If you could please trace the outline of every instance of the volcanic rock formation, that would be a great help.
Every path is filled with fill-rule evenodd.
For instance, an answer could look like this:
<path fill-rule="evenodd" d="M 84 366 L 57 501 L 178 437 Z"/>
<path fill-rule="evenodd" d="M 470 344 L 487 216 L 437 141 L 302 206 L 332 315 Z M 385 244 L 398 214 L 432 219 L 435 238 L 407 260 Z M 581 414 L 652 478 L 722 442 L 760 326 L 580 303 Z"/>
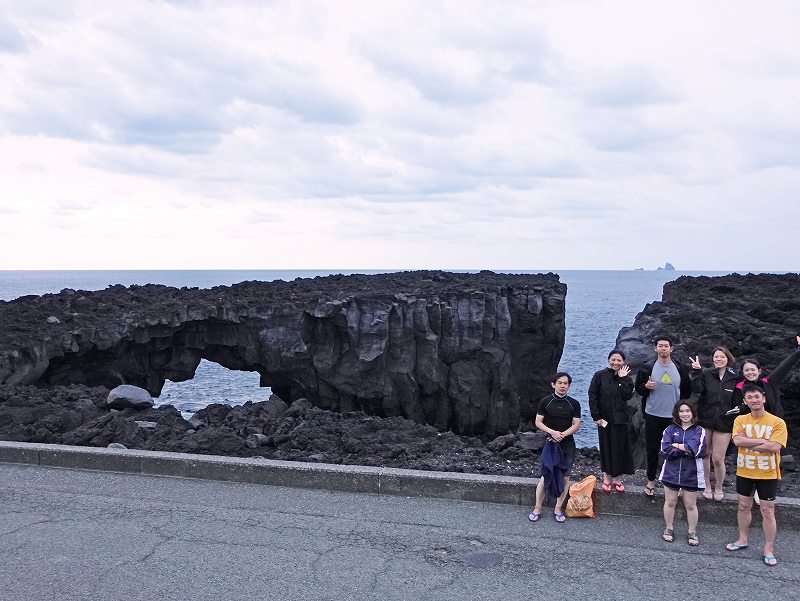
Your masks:
<path fill-rule="evenodd" d="M 688 356 L 700 355 L 703 366 L 710 366 L 710 353 L 716 345 L 727 346 L 738 359 L 756 358 L 767 373 L 796 349 L 796 336 L 800 334 L 800 274 L 773 275 L 769 274 L 733 275 L 718 277 L 681 277 L 664 285 L 662 301 L 648 304 L 636 317 L 632 326 L 622 329 L 617 338 L 617 346 L 622 349 L 634 370 L 655 357 L 652 339 L 658 334 L 670 335 L 675 341 L 673 357 L 688 363 Z M 800 428 L 800 366 L 791 372 L 783 382 L 782 397 L 790 430 Z"/>
<path fill-rule="evenodd" d="M 160 286 L 113 286 L 98 292 L 65 290 L 58 294 L 24 297 L 0 304 L 0 383 L 45 386 L 77 384 L 113 388 L 120 384 L 137 385 L 157 396 L 166 380 L 190 380 L 203 357 L 234 370 L 258 371 L 262 386 L 269 386 L 288 403 L 304 396 L 320 408 L 342 411 L 359 410 L 382 417 L 401 416 L 442 429 L 471 434 L 503 434 L 532 421 L 536 401 L 550 390 L 548 377 L 556 368 L 563 349 L 566 286 L 554 275 L 459 274 L 443 272 L 408 272 L 370 276 L 358 275 L 270 282 L 249 282 L 206 290 Z"/>

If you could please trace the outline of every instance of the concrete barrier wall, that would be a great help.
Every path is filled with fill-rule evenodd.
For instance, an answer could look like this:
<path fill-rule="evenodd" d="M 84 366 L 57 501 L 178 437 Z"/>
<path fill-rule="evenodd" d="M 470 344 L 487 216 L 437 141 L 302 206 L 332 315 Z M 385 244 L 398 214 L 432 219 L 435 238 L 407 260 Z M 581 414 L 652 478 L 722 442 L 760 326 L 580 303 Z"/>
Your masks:
<path fill-rule="evenodd" d="M 352 492 L 404 496 L 417 496 L 532 506 L 536 479 L 527 478 L 387 468 L 282 461 L 259 458 L 244 458 L 136 450 L 83 447 L 0 441 L 0 463 L 26 464 L 45 467 L 107 471 L 156 476 L 176 477 Z M 641 487 L 626 485 L 627 493 L 603 494 L 598 487 L 594 493 L 595 507 L 598 514 L 661 516 L 663 499 L 660 495 L 654 502 L 644 496 Z M 724 502 L 699 501 L 701 521 L 736 526 L 736 495 L 728 493 Z M 777 512 L 779 527 L 800 529 L 800 499 L 779 498 Z M 757 510 L 753 521 L 758 522 Z"/>

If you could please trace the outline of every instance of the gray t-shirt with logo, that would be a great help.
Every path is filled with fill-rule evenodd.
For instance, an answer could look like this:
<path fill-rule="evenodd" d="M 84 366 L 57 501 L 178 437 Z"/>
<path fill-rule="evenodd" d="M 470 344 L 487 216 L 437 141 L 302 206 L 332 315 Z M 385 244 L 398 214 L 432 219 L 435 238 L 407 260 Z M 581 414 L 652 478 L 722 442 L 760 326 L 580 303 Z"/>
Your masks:
<path fill-rule="evenodd" d="M 677 368 L 674 363 L 663 364 L 659 361 L 656 361 L 651 372 L 651 379 L 655 381 L 657 385 L 655 389 L 650 391 L 646 403 L 645 412 L 651 415 L 667 418 L 672 416 L 672 412 L 676 403 L 680 397 L 680 375 Z"/>

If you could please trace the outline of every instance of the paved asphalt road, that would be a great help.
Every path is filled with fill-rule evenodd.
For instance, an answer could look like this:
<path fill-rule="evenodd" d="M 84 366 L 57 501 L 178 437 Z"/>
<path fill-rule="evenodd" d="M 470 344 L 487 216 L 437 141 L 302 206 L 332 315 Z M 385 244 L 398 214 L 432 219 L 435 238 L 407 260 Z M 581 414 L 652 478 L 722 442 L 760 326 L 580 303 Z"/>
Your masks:
<path fill-rule="evenodd" d="M 730 527 L 700 527 L 701 546 L 691 549 L 681 535 L 673 545 L 660 541 L 662 522 L 654 518 L 603 515 L 594 520 L 571 520 L 560 526 L 546 512 L 541 523 L 529 524 L 524 508 L 507 505 L 358 494 L 123 474 L 0 464 L 0 600 L 74 600 L 381 599 L 525 599 L 766 599 L 796 599 L 800 588 L 800 532 L 779 530 L 778 567 L 768 569 L 760 560 L 761 529 L 754 530 L 749 549 L 733 554 L 724 550 L 724 544 L 735 538 L 734 515 Z"/>

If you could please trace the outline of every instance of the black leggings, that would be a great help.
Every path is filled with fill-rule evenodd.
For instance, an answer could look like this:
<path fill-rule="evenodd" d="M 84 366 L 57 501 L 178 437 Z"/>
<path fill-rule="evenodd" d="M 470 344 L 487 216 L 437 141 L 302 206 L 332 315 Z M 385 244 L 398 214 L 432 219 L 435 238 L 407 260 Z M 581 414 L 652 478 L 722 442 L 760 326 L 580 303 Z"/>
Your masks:
<path fill-rule="evenodd" d="M 659 453 L 664 430 L 673 422 L 672 417 L 660 417 L 651 415 L 645 412 L 644 414 L 645 430 L 645 439 L 647 470 L 647 477 L 648 481 L 655 481 L 659 458 Z"/>

